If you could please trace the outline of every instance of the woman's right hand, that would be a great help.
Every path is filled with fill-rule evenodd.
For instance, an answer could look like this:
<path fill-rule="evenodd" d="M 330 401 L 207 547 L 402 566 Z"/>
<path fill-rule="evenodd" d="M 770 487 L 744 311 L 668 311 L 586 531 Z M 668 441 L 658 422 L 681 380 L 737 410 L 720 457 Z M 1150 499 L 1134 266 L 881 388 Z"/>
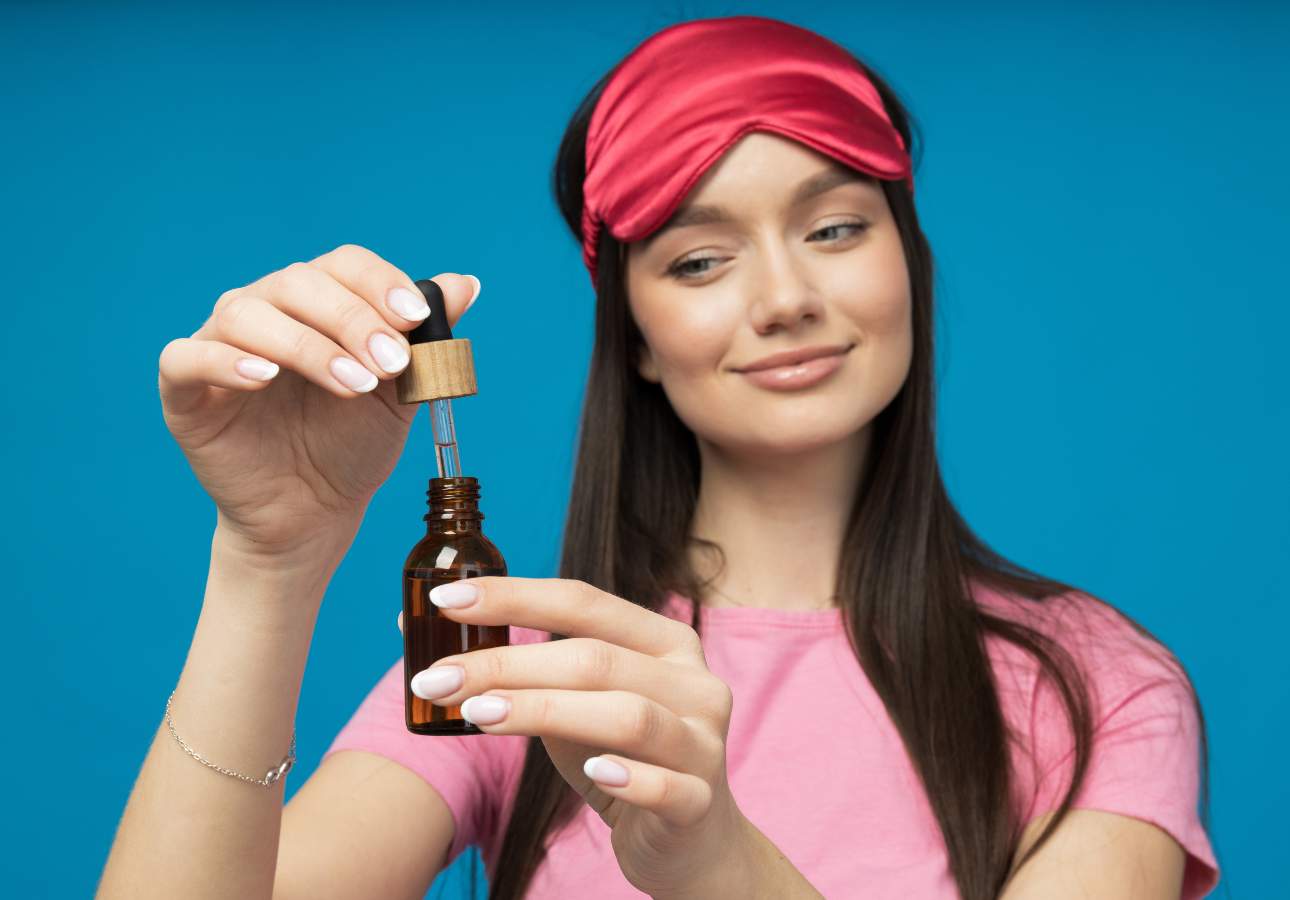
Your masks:
<path fill-rule="evenodd" d="M 408 363 L 408 343 L 403 333 L 415 327 L 428 313 L 421 292 L 406 274 L 371 251 L 354 245 L 343 245 L 309 262 L 297 262 L 220 296 L 209 318 L 191 337 L 174 339 L 160 352 L 159 385 L 165 421 L 200 482 L 217 504 L 219 525 L 248 552 L 271 559 L 308 561 L 319 554 L 342 554 L 352 540 L 371 496 L 393 470 L 419 404 L 398 404 L 393 379 Z M 450 325 L 454 324 L 479 291 L 477 279 L 447 272 L 433 279 L 444 292 Z"/>

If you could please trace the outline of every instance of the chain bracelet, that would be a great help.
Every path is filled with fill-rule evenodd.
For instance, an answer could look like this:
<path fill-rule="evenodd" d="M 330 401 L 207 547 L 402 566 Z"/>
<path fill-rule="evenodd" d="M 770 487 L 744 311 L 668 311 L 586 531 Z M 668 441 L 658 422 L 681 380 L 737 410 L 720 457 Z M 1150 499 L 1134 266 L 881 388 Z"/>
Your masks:
<path fill-rule="evenodd" d="M 281 763 L 268 771 L 262 779 L 255 779 L 248 776 L 219 766 L 202 757 L 180 738 L 175 729 L 171 717 L 171 704 L 175 691 L 173 691 L 167 701 L 165 713 L 168 728 L 182 748 L 192 757 L 203 764 L 222 773 L 258 785 L 269 787 L 282 779 L 290 770 L 295 762 L 296 736 L 294 728 L 288 753 Z"/>

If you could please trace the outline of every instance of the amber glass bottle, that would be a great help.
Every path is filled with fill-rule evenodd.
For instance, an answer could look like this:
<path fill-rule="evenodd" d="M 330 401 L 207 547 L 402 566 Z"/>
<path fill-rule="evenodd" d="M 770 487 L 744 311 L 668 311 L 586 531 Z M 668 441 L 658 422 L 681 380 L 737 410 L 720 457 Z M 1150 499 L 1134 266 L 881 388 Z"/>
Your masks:
<path fill-rule="evenodd" d="M 427 597 L 432 587 L 469 577 L 507 575 L 506 564 L 500 551 L 482 532 L 480 523 L 484 517 L 479 510 L 479 484 L 475 477 L 431 478 L 428 495 L 427 534 L 409 553 L 403 569 L 404 673 L 406 725 L 410 732 L 427 735 L 458 735 L 483 733 L 462 718 L 459 706 L 443 707 L 414 695 L 409 685 L 413 676 L 443 657 L 482 648 L 507 645 L 509 629 L 505 626 L 482 626 L 463 624 L 448 619 Z"/>

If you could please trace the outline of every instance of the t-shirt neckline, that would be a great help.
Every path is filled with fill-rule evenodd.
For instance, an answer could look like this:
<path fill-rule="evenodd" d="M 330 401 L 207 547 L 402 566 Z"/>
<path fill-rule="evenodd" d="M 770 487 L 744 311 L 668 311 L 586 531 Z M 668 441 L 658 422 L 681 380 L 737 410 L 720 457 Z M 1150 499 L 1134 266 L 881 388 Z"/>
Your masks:
<path fill-rule="evenodd" d="M 736 606 L 699 606 L 700 627 L 707 624 L 751 624 L 778 627 L 801 628 L 826 630 L 840 627 L 842 623 L 842 611 L 838 606 L 826 609 L 805 610 Z M 670 592 L 664 606 L 671 607 L 680 621 L 691 622 L 693 603 L 689 598 L 676 592 Z"/>

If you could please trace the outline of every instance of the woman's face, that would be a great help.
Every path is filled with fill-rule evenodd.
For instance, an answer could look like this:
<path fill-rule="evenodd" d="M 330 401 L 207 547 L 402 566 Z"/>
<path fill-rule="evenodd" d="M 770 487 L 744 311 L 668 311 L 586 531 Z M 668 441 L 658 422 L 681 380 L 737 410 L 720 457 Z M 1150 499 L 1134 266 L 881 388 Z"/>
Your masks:
<path fill-rule="evenodd" d="M 782 453 L 808 451 L 855 436 L 894 398 L 907 376 L 912 352 L 911 292 L 900 236 L 881 188 L 826 156 L 787 138 L 753 131 L 738 141 L 699 181 L 667 225 L 627 249 L 627 287 L 631 311 L 646 341 L 637 367 L 643 378 L 660 383 L 676 413 L 698 438 L 734 452 Z M 825 354 L 807 362 L 748 371 L 772 356 L 792 351 Z"/>

